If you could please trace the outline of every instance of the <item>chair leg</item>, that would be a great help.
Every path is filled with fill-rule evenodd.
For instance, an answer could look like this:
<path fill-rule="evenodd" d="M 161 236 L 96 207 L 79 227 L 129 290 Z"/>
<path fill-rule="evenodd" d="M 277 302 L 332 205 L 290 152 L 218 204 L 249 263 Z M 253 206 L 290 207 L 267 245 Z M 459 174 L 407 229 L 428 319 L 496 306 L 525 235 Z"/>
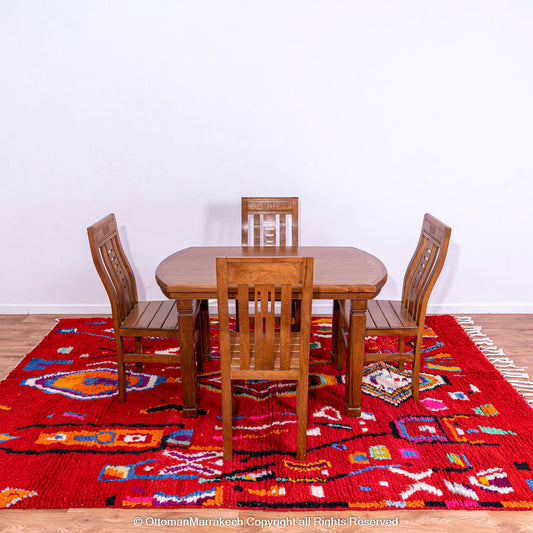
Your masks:
<path fill-rule="evenodd" d="M 235 384 L 232 380 L 231 394 L 232 402 L 232 416 L 235 416 L 237 412 L 237 400 L 235 392 Z"/>
<path fill-rule="evenodd" d="M 135 347 L 136 353 L 140 354 L 143 353 L 142 350 L 142 337 L 135 337 Z M 135 371 L 138 372 L 142 372 L 143 370 L 143 364 L 139 362 L 135 362 Z"/>
<path fill-rule="evenodd" d="M 331 360 L 334 365 L 337 361 L 339 356 L 339 345 L 338 340 L 340 324 L 339 322 L 340 318 L 339 301 L 335 299 L 333 302 L 332 323 L 331 342 Z"/>
<path fill-rule="evenodd" d="M 342 331 L 342 330 L 339 332 L 338 339 L 338 352 L 336 368 L 338 371 L 342 371 L 344 367 L 344 361 L 346 348 L 344 342 Z"/>
<path fill-rule="evenodd" d="M 194 347 L 195 351 L 196 358 L 197 374 L 203 371 L 204 348 L 204 344 L 203 325 L 201 313 L 197 317 L 194 325 L 195 333 L 195 338 L 198 334 L 197 340 Z"/>
<path fill-rule="evenodd" d="M 209 304 L 208 300 L 202 300 L 200 304 L 200 318 L 201 322 L 200 329 L 200 333 L 202 337 L 202 356 L 204 360 L 209 361 L 211 360 L 210 333 L 209 310 Z"/>
<path fill-rule="evenodd" d="M 304 460 L 306 455 L 307 441 L 306 437 L 307 429 L 308 399 L 308 379 L 301 379 L 297 382 L 296 403 L 297 425 L 297 439 L 296 458 L 299 460 Z"/>
<path fill-rule="evenodd" d="M 195 348 L 196 358 L 196 366 L 197 374 L 202 373 L 203 371 L 203 362 L 202 343 L 199 339 L 198 343 Z"/>
<path fill-rule="evenodd" d="M 398 352 L 403 354 L 404 352 L 405 354 L 405 335 L 401 335 L 399 336 L 398 345 Z M 405 367 L 405 361 L 401 360 L 398 365 L 400 370 L 403 371 Z"/>
<path fill-rule="evenodd" d="M 292 311 L 293 325 L 292 327 L 293 331 L 300 331 L 301 315 L 301 301 L 299 300 L 293 300 L 292 305 Z"/>
<path fill-rule="evenodd" d="M 126 393 L 125 375 L 124 352 L 124 345 L 123 338 L 117 335 L 115 338 L 116 344 L 117 364 L 118 384 L 118 388 L 119 402 L 124 402 Z"/>
<path fill-rule="evenodd" d="M 232 400 L 232 386 L 231 379 L 228 375 L 228 379 L 222 379 L 222 415 L 223 437 L 223 456 L 225 460 L 232 460 L 232 415 L 233 411 Z"/>
<path fill-rule="evenodd" d="M 421 334 L 417 334 L 415 339 L 414 354 L 414 358 L 412 368 L 412 394 L 415 401 L 419 400 L 420 371 L 421 359 L 421 350 L 422 346 L 423 338 Z"/>
<path fill-rule="evenodd" d="M 345 353 L 346 349 L 345 341 L 345 337 L 342 329 L 349 326 L 344 323 L 339 310 L 338 319 L 338 325 L 336 329 L 337 357 L 337 361 L 336 368 L 338 371 L 342 371 L 344 366 Z M 343 305 L 341 302 L 337 302 L 338 306 Z M 350 341 L 350 339 L 347 340 Z"/>

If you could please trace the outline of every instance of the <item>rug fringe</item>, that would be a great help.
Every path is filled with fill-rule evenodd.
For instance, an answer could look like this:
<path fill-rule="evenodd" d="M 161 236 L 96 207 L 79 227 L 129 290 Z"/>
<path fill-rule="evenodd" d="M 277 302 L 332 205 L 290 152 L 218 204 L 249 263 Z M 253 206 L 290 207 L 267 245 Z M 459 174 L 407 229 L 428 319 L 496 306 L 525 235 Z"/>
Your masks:
<path fill-rule="evenodd" d="M 481 326 L 476 326 L 471 316 L 454 316 L 454 318 L 480 350 L 495 367 L 506 379 L 525 399 L 528 404 L 533 407 L 533 384 L 525 367 L 517 367 L 513 360 L 506 355 L 503 349 L 497 347 L 489 337 L 482 332 Z"/>

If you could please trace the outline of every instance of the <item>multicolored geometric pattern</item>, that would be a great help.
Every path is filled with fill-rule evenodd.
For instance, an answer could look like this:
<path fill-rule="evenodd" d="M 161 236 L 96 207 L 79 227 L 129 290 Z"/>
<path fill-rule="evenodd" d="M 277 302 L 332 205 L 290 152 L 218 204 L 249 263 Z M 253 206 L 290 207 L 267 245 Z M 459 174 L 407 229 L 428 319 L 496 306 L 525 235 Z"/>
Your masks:
<path fill-rule="evenodd" d="M 379 362 L 370 362 L 365 365 L 363 373 L 363 392 L 381 399 L 391 404 L 396 406 L 410 398 L 411 394 L 411 370 L 407 369 L 401 370 L 396 366 L 392 364 L 378 361 Z M 445 376 L 436 375 L 420 372 L 420 391 L 425 392 L 448 382 Z"/>
<path fill-rule="evenodd" d="M 145 365 L 141 373 L 129 367 L 127 402 L 118 403 L 112 321 L 99 319 L 63 319 L 0 385 L 0 508 L 116 507 L 139 508 L 193 507 L 283 510 L 462 509 L 533 510 L 533 411 L 471 341 L 451 316 L 430 316 L 427 321 L 423 352 L 420 402 L 414 402 L 410 395 L 410 371 L 389 363 L 368 363 L 365 368 L 361 417 L 350 418 L 345 415 L 343 374 L 330 361 L 331 318 L 314 317 L 312 331 L 307 455 L 304 461 L 295 460 L 295 386 L 288 382 L 245 382 L 235 386 L 234 461 L 223 461 L 217 321 L 211 320 L 212 362 L 206 362 L 199 378 L 199 418 L 183 418 L 179 366 Z M 176 339 L 149 339 L 144 351 L 179 351 Z M 367 338 L 367 351 L 394 350 L 394 339 Z"/>

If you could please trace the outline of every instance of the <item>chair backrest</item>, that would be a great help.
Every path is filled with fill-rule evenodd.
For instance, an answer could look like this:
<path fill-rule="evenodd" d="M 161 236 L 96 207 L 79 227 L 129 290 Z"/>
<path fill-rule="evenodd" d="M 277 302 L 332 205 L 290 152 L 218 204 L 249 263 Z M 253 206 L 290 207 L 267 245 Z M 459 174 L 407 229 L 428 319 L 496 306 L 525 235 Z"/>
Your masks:
<path fill-rule="evenodd" d="M 288 370 L 290 366 L 291 350 L 291 309 L 293 300 L 301 300 L 300 343 L 300 364 L 308 362 L 313 282 L 313 258 L 297 257 L 251 258 L 229 258 L 219 257 L 216 262 L 219 316 L 221 359 L 229 354 L 229 320 L 228 299 L 237 297 L 239 306 L 240 370 Z M 278 331 L 276 324 L 276 300 L 278 303 L 280 318 Z M 250 325 L 249 300 L 253 303 L 252 329 Z M 276 344 L 279 348 L 279 367 L 275 367 L 276 351 Z M 250 358 L 250 348 L 253 344 L 255 357 Z M 279 345 L 275 340 L 279 334 Z"/>
<path fill-rule="evenodd" d="M 419 242 L 407 269 L 404 279 L 403 287 L 402 302 L 407 308 L 412 316 L 419 325 L 423 325 L 425 319 L 427 304 L 432 290 L 442 269 L 447 253 L 451 232 L 451 228 L 426 212 L 424 216 Z"/>
<path fill-rule="evenodd" d="M 125 254 L 120 241 L 116 220 L 114 214 L 110 214 L 86 229 L 88 234 L 92 257 L 98 273 L 104 285 L 111 303 L 113 318 L 120 324 L 125 318 L 137 302 L 138 297 L 135 278 L 130 264 Z"/>
<path fill-rule="evenodd" d="M 241 241 L 242 246 L 298 246 L 298 197 L 242 197 L 241 202 L 242 236 Z"/>

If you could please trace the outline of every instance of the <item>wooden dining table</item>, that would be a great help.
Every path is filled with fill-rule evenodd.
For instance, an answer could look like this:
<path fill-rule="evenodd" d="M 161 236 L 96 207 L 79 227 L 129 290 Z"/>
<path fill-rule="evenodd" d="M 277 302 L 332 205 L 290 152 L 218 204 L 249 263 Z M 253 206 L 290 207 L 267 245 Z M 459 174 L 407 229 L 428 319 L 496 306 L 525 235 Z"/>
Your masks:
<path fill-rule="evenodd" d="M 275 247 L 221 246 L 202 246 L 183 249 L 164 259 L 156 268 L 156 280 L 165 296 L 177 301 L 182 380 L 183 410 L 184 417 L 196 417 L 198 406 L 197 379 L 194 352 L 194 333 L 193 304 L 195 300 L 217 299 L 216 270 L 216 257 L 260 257 L 301 256 L 314 258 L 313 299 L 332 299 L 351 300 L 350 333 L 351 340 L 347 356 L 345 384 L 345 394 L 346 412 L 348 416 L 360 416 L 364 353 L 367 302 L 379 293 L 387 278 L 387 270 L 381 261 L 373 255 L 353 247 L 319 246 Z M 338 349 L 337 339 L 332 339 L 332 356 L 336 358 Z M 333 320 L 338 320 L 334 313 Z"/>

